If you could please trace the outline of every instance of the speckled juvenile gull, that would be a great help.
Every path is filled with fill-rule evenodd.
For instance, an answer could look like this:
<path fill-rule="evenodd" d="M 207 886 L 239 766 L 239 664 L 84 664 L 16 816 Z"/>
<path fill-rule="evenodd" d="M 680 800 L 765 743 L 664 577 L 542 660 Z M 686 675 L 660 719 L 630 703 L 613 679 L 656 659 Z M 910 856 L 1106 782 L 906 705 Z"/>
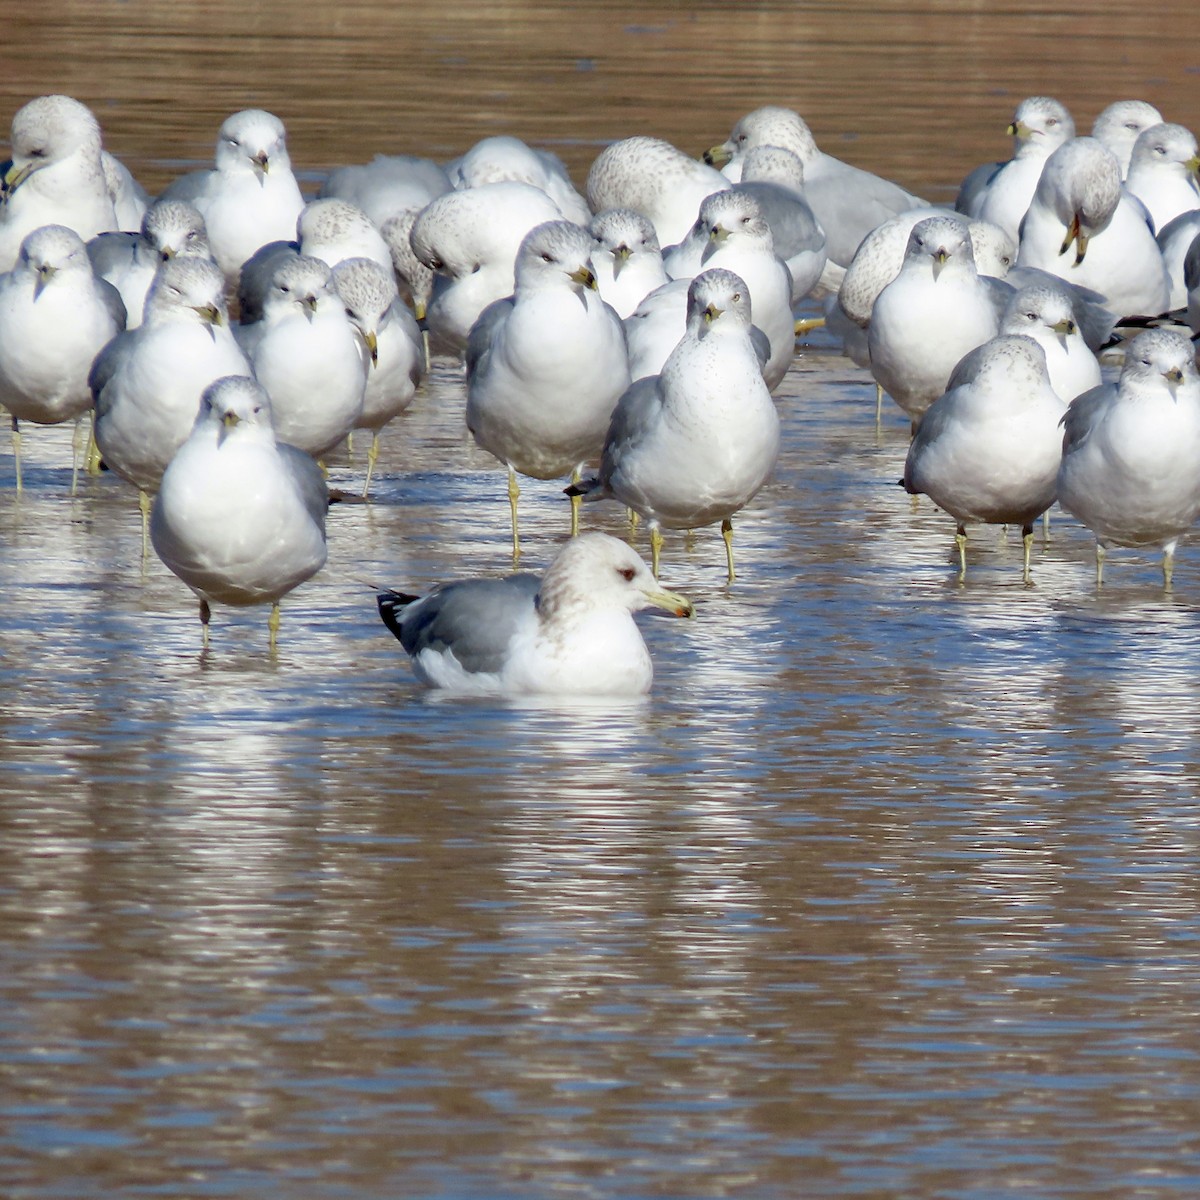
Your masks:
<path fill-rule="evenodd" d="M 212 259 L 203 218 L 191 204 L 175 200 L 158 200 L 145 211 L 139 233 L 121 232 L 103 233 L 87 242 L 88 252 L 95 273 L 119 290 L 127 312 L 126 328 L 136 328 L 142 321 L 145 298 L 159 267 L 166 260 L 175 257 L 198 257 Z"/>
<path fill-rule="evenodd" d="M 808 125 L 795 111 L 779 106 L 764 106 L 742 117 L 734 126 L 729 139 L 705 154 L 711 162 L 727 160 L 723 171 L 731 181 L 739 181 L 745 154 L 758 145 L 776 145 L 792 151 L 803 164 L 806 199 L 825 234 L 827 257 L 842 267 L 848 265 L 865 235 L 890 217 L 911 208 L 922 207 L 927 203 L 889 181 L 820 151 Z"/>
<path fill-rule="evenodd" d="M 664 140 L 643 136 L 633 136 L 614 143 L 600 153 L 591 165 L 586 184 L 587 199 L 593 211 L 598 212 L 611 208 L 630 208 L 641 213 L 651 221 L 661 246 L 674 245 L 682 239 L 695 220 L 700 204 L 706 196 L 729 187 L 731 182 L 714 168 L 692 158 Z"/>
<path fill-rule="evenodd" d="M 1143 100 L 1120 100 L 1109 105 L 1096 117 L 1091 130 L 1092 136 L 1101 142 L 1118 160 L 1122 178 L 1127 174 L 1134 143 L 1142 131 L 1163 121 L 1163 117 L 1157 108 Z"/>
<path fill-rule="evenodd" d="M 1200 515 L 1200 385 L 1193 345 L 1185 335 L 1170 330 L 1150 329 L 1130 340 L 1118 383 L 1102 385 L 1074 399 L 1067 413 L 1058 488 L 1059 503 L 1096 534 L 1097 585 L 1101 584 L 1104 558 L 1107 546 L 1162 547 L 1164 584 L 1170 585 L 1175 547 Z"/>
<path fill-rule="evenodd" d="M 593 242 L 586 230 L 567 221 L 553 221 L 537 227 L 525 238 L 517 255 L 514 296 L 489 306 L 472 330 L 466 353 L 467 385 L 466 422 L 476 442 L 508 467 L 514 561 L 519 557 L 517 473 L 545 480 L 566 475 L 599 456 L 614 405 L 630 381 L 624 330 L 618 315 L 599 296 L 589 261 Z"/>
<path fill-rule="evenodd" d="M 595 242 L 590 259 L 600 295 L 624 319 L 632 313 L 646 296 L 668 281 L 658 241 L 653 226 L 647 218 L 631 209 L 609 209 L 595 215 L 588 228 Z"/>
<path fill-rule="evenodd" d="M 329 495 L 319 466 L 306 454 L 275 440 L 267 393 L 253 378 L 226 376 L 205 389 L 194 429 L 164 472 L 151 516 L 151 540 L 159 557 L 198 597 L 205 647 L 212 603 L 240 606 L 270 602 L 270 645 L 275 646 L 281 597 L 315 574 L 326 561 L 325 519 Z"/>
<path fill-rule="evenodd" d="M 143 517 L 149 517 L 149 493 L 156 491 L 164 469 L 194 427 L 203 390 L 216 379 L 228 375 L 251 375 L 251 367 L 231 333 L 224 298 L 225 279 L 217 265 L 203 258 L 175 258 L 164 263 L 148 293 L 142 325 L 116 336 L 97 356 L 88 380 L 95 404 L 95 438 L 106 465 L 140 489 Z"/>
<path fill-rule="evenodd" d="M 662 588 L 632 547 L 605 534 L 592 532 L 571 539 L 564 545 L 542 577 L 525 573 L 497 579 L 470 579 L 441 584 L 422 597 L 387 591 L 377 597 L 381 618 L 409 654 L 415 674 L 425 685 L 463 693 L 553 693 L 583 697 L 595 695 L 637 695 L 650 690 L 653 663 L 631 614 L 651 606 L 681 618 L 693 615 L 691 602 Z"/>
<path fill-rule="evenodd" d="M 419 260 L 435 272 L 432 295 L 426 316 L 432 337 L 455 353 L 464 352 L 471 327 L 490 303 L 513 294 L 515 256 L 526 234 L 537 225 L 562 218 L 558 208 L 541 189 L 520 182 L 500 182 L 448 193 L 435 199 L 417 218 L 411 232 L 411 245 Z"/>
<path fill-rule="evenodd" d="M 910 232 L 903 263 L 895 279 L 881 290 L 873 306 L 868 332 L 870 367 L 875 380 L 916 423 L 934 400 L 945 391 L 955 366 L 968 352 L 997 334 L 1000 314 L 993 282 L 977 274 L 968 227 L 954 214 L 923 219 Z"/>
<path fill-rule="evenodd" d="M 1149 214 L 1156 232 L 1162 230 L 1173 218 L 1200 208 L 1200 152 L 1195 135 L 1181 124 L 1161 123 L 1142 132 L 1133 146 L 1125 187 L 1140 200 Z"/>
<path fill-rule="evenodd" d="M 321 187 L 321 198 L 334 197 L 350 202 L 366 213 L 380 229 L 389 219 L 406 210 L 423 208 L 438 196 L 451 190 L 452 184 L 444 169 L 431 159 L 410 155 L 376 155 L 369 164 L 344 166 L 333 170 Z"/>
<path fill-rule="evenodd" d="M 124 328 L 125 308 L 115 288 L 94 276 L 84 243 L 72 229 L 49 224 L 25 236 L 15 269 L 0 277 L 0 404 L 11 414 L 17 491 L 22 491 L 19 421 L 49 425 L 80 418 L 93 404 L 87 377 L 97 353 Z"/>
<path fill-rule="evenodd" d="M 411 404 L 425 371 L 425 361 L 422 337 L 416 319 L 400 299 L 393 274 L 371 259 L 351 258 L 340 262 L 332 271 L 332 282 L 351 320 L 359 330 L 372 356 L 372 365 L 368 372 L 362 408 L 357 427 L 370 429 L 372 436 L 363 494 L 367 493 L 378 456 L 380 430 Z"/>
<path fill-rule="evenodd" d="M 1123 191 L 1117 159 L 1094 138 L 1081 137 L 1064 144 L 1047 160 L 1023 225 L 1017 264 L 1044 270 L 1100 295 L 1110 309 L 1121 317 L 1157 315 L 1166 309 L 1170 294 L 1168 274 L 1142 205 Z"/>
<path fill-rule="evenodd" d="M 1022 100 L 1007 131 L 1014 137 L 1014 156 L 997 171 L 968 214 L 998 225 L 1015 239 L 1019 236 L 1020 224 L 1032 200 L 1045 161 L 1060 146 L 1075 136 L 1074 122 L 1067 108 L 1054 98 L 1036 96 Z"/>
<path fill-rule="evenodd" d="M 296 223 L 305 204 L 291 168 L 284 125 L 274 114 L 251 108 L 232 114 L 222 123 L 216 145 L 215 168 L 182 177 L 163 190 L 163 198 L 182 199 L 192 204 L 204 217 L 214 258 L 231 281 L 236 282 L 241 266 L 255 251 L 269 242 L 292 240 L 296 235 Z"/>
<path fill-rule="evenodd" d="M 257 377 L 270 394 L 275 432 L 279 439 L 318 458 L 333 449 L 358 425 L 362 412 L 370 360 L 367 342 L 346 313 L 346 307 L 334 289 L 329 267 L 319 259 L 298 255 L 280 260 L 265 299 L 260 323 L 238 327 L 237 334 Z"/>
<path fill-rule="evenodd" d="M 1051 385 L 1065 403 L 1082 393 L 1102 383 L 1100 362 L 1085 341 L 1075 320 L 1073 299 L 1066 285 L 1048 277 L 1046 282 L 1030 284 L 1016 292 L 1008 304 L 1001 322 L 1000 333 L 1030 337 L 1042 347 Z"/>
<path fill-rule="evenodd" d="M 728 270 L 711 269 L 695 277 L 689 285 L 686 332 L 659 374 L 636 381 L 622 396 L 613 414 L 597 476 L 567 490 L 593 498 L 612 496 L 650 522 L 653 568 L 657 574 L 663 529 L 694 529 L 720 521 L 726 546 L 728 579 L 735 578 L 731 518 L 759 492 L 774 470 L 780 443 L 779 419 L 764 380 L 751 335 L 752 306 L 746 282 Z"/>
<path fill-rule="evenodd" d="M 70 97 L 56 94 L 39 97 L 26 103 L 13 117 L 10 132 L 11 160 L 0 190 L 0 271 L 12 269 L 26 235 L 42 225 L 57 224 L 74 230 L 85 242 L 99 233 L 119 228 L 104 170 L 100 126 L 89 108 Z"/>
<path fill-rule="evenodd" d="M 375 261 L 388 271 L 393 271 L 391 252 L 378 227 L 362 209 L 347 201 L 337 198 L 326 198 L 309 202 L 298 217 L 297 230 L 300 254 L 323 260 L 331 269 L 346 259 L 366 257 Z"/>
<path fill-rule="evenodd" d="M 447 168 L 447 174 L 456 188 L 465 189 L 498 182 L 513 181 L 531 185 L 546 193 L 558 208 L 564 219 L 586 226 L 593 214 L 587 202 L 574 186 L 562 161 L 551 152 L 531 147 L 514 136 L 492 136 L 479 141 L 459 159 Z"/>
<path fill-rule="evenodd" d="M 907 452 L 903 484 L 911 494 L 925 494 L 955 519 L 961 578 L 966 573 L 966 525 L 975 523 L 1020 525 L 1024 544 L 1023 567 L 1025 581 L 1029 582 L 1033 523 L 1054 501 L 1061 446 L 1060 424 L 1066 405 L 1051 386 L 1042 347 L 1025 336 L 997 336 L 972 351 L 957 365 L 946 392 L 928 408 Z"/>

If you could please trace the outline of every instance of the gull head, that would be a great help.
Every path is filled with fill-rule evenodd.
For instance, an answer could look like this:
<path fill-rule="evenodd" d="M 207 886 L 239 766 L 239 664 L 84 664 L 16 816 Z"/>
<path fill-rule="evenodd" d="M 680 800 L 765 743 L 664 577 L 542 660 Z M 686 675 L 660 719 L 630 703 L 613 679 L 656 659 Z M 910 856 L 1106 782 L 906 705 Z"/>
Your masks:
<path fill-rule="evenodd" d="M 591 265 L 591 254 L 594 242 L 587 230 L 570 222 L 560 220 L 542 223 L 531 230 L 520 244 L 515 263 L 515 277 L 516 293 L 550 287 L 568 287 L 580 297 L 586 307 L 586 291 L 598 289 Z"/>
<path fill-rule="evenodd" d="M 261 184 L 265 184 L 269 171 L 290 169 L 290 161 L 286 146 L 286 133 L 282 120 L 270 113 L 262 110 L 250 109 L 234 113 L 223 122 L 218 137 L 215 160 L 218 171 L 237 173 L 252 172 Z"/>
<path fill-rule="evenodd" d="M 751 300 L 749 290 L 743 279 L 734 272 L 719 268 L 711 268 L 694 277 L 689 285 L 687 301 L 687 329 L 695 337 L 705 337 L 715 331 L 749 330 L 751 323 Z"/>
<path fill-rule="evenodd" d="M 249 429 L 265 429 L 274 436 L 268 392 L 256 380 L 247 376 L 224 376 L 210 383 L 202 393 L 196 424 L 216 426 L 218 445 L 222 445 L 228 437 Z"/>
<path fill-rule="evenodd" d="M 89 108 L 71 97 L 57 94 L 39 97 L 26 103 L 13 117 L 10 130 L 11 164 L 3 179 L 3 194 L 5 198 L 14 191 L 32 174 L 78 153 L 95 154 L 98 163 L 101 146 L 101 133 L 99 124 Z"/>
<path fill-rule="evenodd" d="M 33 277 L 35 302 L 60 274 L 92 272 L 84 241 L 72 230 L 60 225 L 47 225 L 31 232 L 22 240 L 17 267 Z"/>
<path fill-rule="evenodd" d="M 917 223 L 910 232 L 905 254 L 906 265 L 928 263 L 935 281 L 939 279 L 942 273 L 951 262 L 966 264 L 974 270 L 974 258 L 969 228 L 960 220 L 950 216 L 944 217 L 929 217 Z"/>
<path fill-rule="evenodd" d="M 224 296 L 225 280 L 219 268 L 207 258 L 171 258 L 161 264 L 147 293 L 144 324 L 151 325 L 164 321 L 198 320 L 215 335 L 215 327 L 226 324 L 228 320 Z"/>

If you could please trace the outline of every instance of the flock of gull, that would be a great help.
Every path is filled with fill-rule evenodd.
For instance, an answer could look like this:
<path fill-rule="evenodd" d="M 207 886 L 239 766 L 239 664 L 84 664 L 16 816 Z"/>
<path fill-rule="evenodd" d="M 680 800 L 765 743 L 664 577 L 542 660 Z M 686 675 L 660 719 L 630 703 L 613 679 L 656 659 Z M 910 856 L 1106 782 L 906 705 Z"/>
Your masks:
<path fill-rule="evenodd" d="M 76 472 L 89 413 L 88 469 L 109 468 L 139 491 L 145 544 L 197 595 L 206 646 L 212 604 L 270 604 L 273 646 L 281 598 L 325 564 L 328 491 L 322 459 L 358 429 L 372 434 L 363 494 L 369 494 L 381 428 L 410 405 L 435 354 L 463 364 L 469 434 L 508 470 L 514 566 L 519 558 L 519 478 L 565 481 L 572 533 L 544 574 L 452 581 L 419 596 L 382 592 L 378 610 L 425 684 L 464 691 L 645 692 L 653 670 L 632 613 L 649 606 L 689 617 L 693 605 L 657 583 L 664 532 L 720 524 L 729 581 L 735 578 L 733 519 L 772 476 L 781 443 L 775 393 L 794 359 L 798 331 L 820 322 L 913 423 L 902 484 L 951 515 L 964 574 L 969 524 L 1019 525 L 1028 581 L 1033 523 L 1056 502 L 1096 534 L 1098 585 L 1108 545 L 1161 548 L 1167 587 L 1176 544 L 1200 515 L 1200 385 L 1192 336 L 1200 332 L 1200 157 L 1194 135 L 1141 100 L 1113 103 L 1081 137 L 1062 103 L 1031 96 L 1013 114 L 1011 160 L 981 165 L 963 181 L 954 208 L 933 206 L 892 183 L 822 152 L 798 113 L 773 105 L 750 112 L 700 160 L 653 136 L 626 137 L 598 154 L 581 195 L 556 157 L 510 137 L 488 137 L 450 165 L 407 154 L 336 169 L 307 202 L 292 172 L 282 122 L 263 110 L 235 112 L 219 128 L 213 168 L 176 179 L 153 201 L 103 144 L 96 117 L 80 102 L 57 94 L 32 100 L 14 114 L 0 207 L 0 403 L 11 414 L 17 490 L 21 490 L 21 425 L 76 421 Z M 613 498 L 650 527 L 651 565 L 617 537 L 579 531 L 580 502 Z M 1116 379 L 1102 378 L 1101 351 L 1122 362 Z M 821 303 L 823 318 L 797 321 L 800 303 Z"/>

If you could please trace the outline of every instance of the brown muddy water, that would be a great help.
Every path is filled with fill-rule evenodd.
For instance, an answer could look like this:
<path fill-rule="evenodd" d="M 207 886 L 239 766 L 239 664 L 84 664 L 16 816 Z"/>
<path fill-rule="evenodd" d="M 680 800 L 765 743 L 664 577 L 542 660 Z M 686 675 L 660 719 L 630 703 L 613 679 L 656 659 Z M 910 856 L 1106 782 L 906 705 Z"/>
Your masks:
<path fill-rule="evenodd" d="M 124 1197 L 452 1198 L 1185 1196 L 1200 1193 L 1200 808 L 1200 551 L 1185 544 L 1169 594 L 1152 557 L 1116 550 L 1097 594 L 1087 532 L 1057 512 L 1024 588 L 1018 539 L 980 530 L 964 585 L 955 580 L 951 521 L 895 487 L 906 448 L 906 422 L 890 408 L 877 428 L 868 377 L 813 334 L 780 391 L 785 446 L 776 477 L 737 522 L 740 578 L 726 587 L 717 533 L 667 540 L 663 579 L 698 603 L 695 621 L 643 620 L 658 676 L 648 699 L 627 705 L 443 699 L 421 690 L 375 612 L 372 589 L 508 568 L 504 475 L 464 438 L 459 374 L 443 360 L 407 415 L 388 429 L 372 504 L 334 506 L 328 568 L 286 600 L 278 653 L 268 653 L 264 613 L 216 610 L 211 649 L 202 655 L 193 599 L 157 560 L 141 563 L 135 495 L 109 475 L 69 488 L 69 430 L 26 430 L 26 492 L 18 500 L 7 453 L 0 466 L 0 1191 L 16 1200 Z M 152 187 L 210 157 L 217 124 L 238 107 L 267 106 L 287 120 L 294 162 L 313 185 L 330 166 L 387 151 L 455 155 L 486 134 L 509 131 L 562 154 L 580 183 L 600 145 L 637 131 L 699 151 L 760 102 L 797 106 L 827 148 L 943 200 L 975 163 L 1007 153 L 1004 126 L 1024 94 L 1056 94 L 1084 127 L 1109 99 L 1139 95 L 1196 129 L 1200 43 L 1192 2 L 1057 9 L 1021 3 L 250 5 L 86 2 L 4 9 L 3 112 L 44 91 L 68 91 L 96 107 L 111 147 Z M 545 563 L 565 533 L 566 509 L 554 485 L 529 485 L 523 502 L 529 566 Z M 366 467 L 362 451 L 333 461 L 332 483 L 352 489 Z M 588 523 L 623 535 L 622 513 L 596 505 Z"/>

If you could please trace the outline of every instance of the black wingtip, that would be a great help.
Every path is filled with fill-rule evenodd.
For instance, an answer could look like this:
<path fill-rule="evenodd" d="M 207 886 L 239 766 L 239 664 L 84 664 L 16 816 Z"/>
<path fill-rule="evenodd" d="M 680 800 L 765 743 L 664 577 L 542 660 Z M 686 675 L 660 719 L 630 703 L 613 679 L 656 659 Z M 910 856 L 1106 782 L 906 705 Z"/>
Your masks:
<path fill-rule="evenodd" d="M 570 497 L 587 497 L 601 485 L 598 477 L 591 477 L 570 484 L 563 490 L 564 494 Z"/>
<path fill-rule="evenodd" d="M 403 611 L 418 599 L 418 596 L 391 590 L 378 592 L 376 599 L 378 608 L 382 621 L 398 640 L 401 636 L 400 628 Z"/>

